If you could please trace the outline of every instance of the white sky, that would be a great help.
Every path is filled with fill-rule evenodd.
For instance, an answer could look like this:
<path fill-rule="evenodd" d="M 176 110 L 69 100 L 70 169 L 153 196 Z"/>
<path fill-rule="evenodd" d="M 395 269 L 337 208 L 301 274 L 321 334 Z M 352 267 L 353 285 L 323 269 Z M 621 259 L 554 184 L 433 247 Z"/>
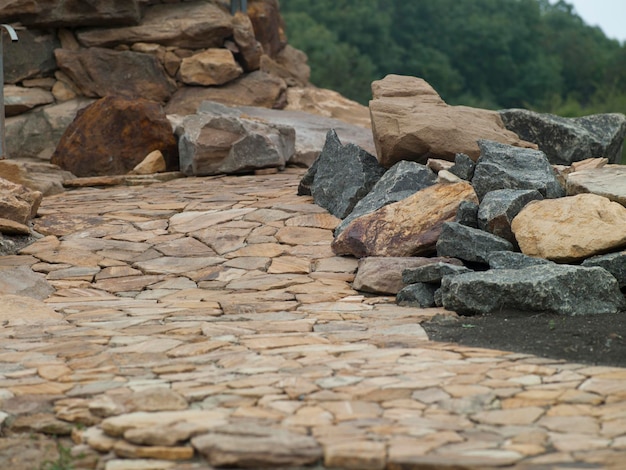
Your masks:
<path fill-rule="evenodd" d="M 566 0 L 567 3 L 574 5 L 576 12 L 587 24 L 600 27 L 607 37 L 618 40 L 623 43 L 626 41 L 626 0 Z M 551 0 L 551 3 L 555 3 L 555 0 Z"/>

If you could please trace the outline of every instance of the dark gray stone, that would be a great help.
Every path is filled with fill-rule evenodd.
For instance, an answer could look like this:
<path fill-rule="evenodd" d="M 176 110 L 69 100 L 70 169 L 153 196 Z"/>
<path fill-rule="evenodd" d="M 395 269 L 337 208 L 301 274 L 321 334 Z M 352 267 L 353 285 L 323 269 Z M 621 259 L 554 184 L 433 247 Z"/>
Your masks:
<path fill-rule="evenodd" d="M 620 163 L 622 148 L 626 134 L 626 116 L 618 113 L 593 115 L 576 118 L 566 118 L 549 114 L 543 114 L 521 109 L 500 110 L 501 117 L 506 127 L 517 134 L 523 139 L 537 144 L 552 164 L 570 165 L 574 162 L 586 159 L 590 157 L 603 157 L 608 159 L 610 163 Z"/>
<path fill-rule="evenodd" d="M 443 224 L 442 231 L 436 245 L 438 256 L 448 256 L 471 262 L 477 262 L 487 264 L 489 254 L 494 251 L 512 251 L 514 247 L 509 241 L 478 229 L 473 228 L 454 222 L 448 222 Z"/>
<path fill-rule="evenodd" d="M 451 167 L 449 171 L 460 178 L 467 181 L 471 181 L 473 177 L 475 169 L 476 164 L 468 155 L 461 153 L 455 154 L 455 164 Z"/>
<path fill-rule="evenodd" d="M 415 162 L 407 161 L 400 161 L 393 166 L 382 176 L 369 193 L 356 204 L 353 210 L 342 222 L 335 230 L 335 236 L 343 231 L 351 221 L 359 217 L 377 210 L 386 205 L 405 199 L 418 191 L 434 184 L 438 181 L 434 172 L 424 165 Z"/>
<path fill-rule="evenodd" d="M 455 275 L 472 272 L 468 267 L 439 262 L 435 264 L 427 265 L 416 268 L 405 269 L 402 274 L 402 280 L 405 284 L 424 283 L 433 283 L 438 284 L 444 276 L 451 275 Z"/>
<path fill-rule="evenodd" d="M 617 280 L 621 288 L 626 288 L 626 251 L 615 253 L 604 255 L 594 256 L 583 261 L 582 265 L 587 267 L 596 266 L 602 267 L 612 274 Z"/>
<path fill-rule="evenodd" d="M 442 291 L 441 288 L 439 288 L 435 291 L 434 295 L 434 299 L 435 305 L 437 307 L 443 307 Z"/>
<path fill-rule="evenodd" d="M 531 201 L 544 199 L 539 191 L 535 190 L 519 190 L 503 189 L 489 192 L 485 195 L 480 204 L 478 212 L 478 228 L 505 239 L 515 244 L 516 240 L 511 228 L 511 224 L 514 217 Z"/>
<path fill-rule="evenodd" d="M 473 202 L 469 201 L 462 201 L 459 206 L 454 221 L 463 225 L 474 228 L 478 228 L 478 217 L 479 205 Z"/>
<path fill-rule="evenodd" d="M 297 194 L 301 196 L 311 196 L 311 187 L 315 178 L 317 172 L 319 157 L 318 157 L 309 168 L 302 178 L 299 183 Z"/>
<path fill-rule="evenodd" d="M 427 283 L 416 283 L 407 286 L 398 292 L 396 296 L 396 303 L 401 306 L 424 308 L 436 307 L 435 298 L 435 293 L 438 289 L 438 285 Z"/>
<path fill-rule="evenodd" d="M 444 308 L 463 314 L 479 314 L 516 311 L 555 313 L 566 315 L 608 314 L 615 313 L 626 308 L 626 301 L 620 291 L 617 280 L 603 268 L 552 264 L 548 264 L 520 269 L 500 269 L 445 277 L 442 281 L 442 299 Z"/>
<path fill-rule="evenodd" d="M 57 67 L 53 51 L 61 46 L 55 34 L 46 31 L 28 30 L 18 30 L 19 41 L 14 43 L 5 39 L 4 52 L 4 73 L 5 83 L 15 84 L 29 78 L 35 77 L 52 76 Z"/>
<path fill-rule="evenodd" d="M 478 159 L 472 183 L 480 201 L 488 192 L 503 189 L 536 189 L 546 198 L 555 198 L 565 196 L 564 188 L 559 184 L 553 169 L 544 153 L 538 150 L 516 147 L 481 139 L 478 143 L 482 154 Z"/>
<path fill-rule="evenodd" d="M 488 254 L 488 259 L 489 267 L 492 269 L 520 269 L 532 266 L 548 264 L 555 264 L 552 262 L 542 258 L 531 257 L 520 253 L 508 251 L 496 251 Z"/>
<path fill-rule="evenodd" d="M 385 168 L 380 165 L 375 157 L 359 147 L 353 144 L 342 145 L 335 131 L 331 129 L 327 135 L 326 141 L 317 163 L 317 170 L 310 190 L 316 204 L 324 208 L 337 217 L 342 219 L 349 215 L 360 200 L 368 194 L 385 172 Z"/>

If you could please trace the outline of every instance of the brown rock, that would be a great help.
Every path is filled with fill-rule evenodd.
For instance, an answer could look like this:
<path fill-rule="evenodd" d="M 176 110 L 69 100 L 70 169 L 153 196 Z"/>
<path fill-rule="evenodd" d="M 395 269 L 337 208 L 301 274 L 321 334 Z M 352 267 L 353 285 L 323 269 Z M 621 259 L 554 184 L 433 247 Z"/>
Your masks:
<path fill-rule="evenodd" d="M 260 64 L 261 70 L 284 79 L 288 86 L 307 86 L 310 76 L 310 68 L 307 63 L 308 59 L 305 53 L 288 45 L 273 59 L 267 55 L 262 55 Z"/>
<path fill-rule="evenodd" d="M 238 78 L 243 72 L 242 68 L 236 63 L 232 53 L 226 49 L 211 48 L 203 52 L 191 56 L 182 60 L 178 74 L 181 81 L 186 84 L 207 86 L 224 84 Z"/>
<path fill-rule="evenodd" d="M 31 234 L 30 229 L 27 225 L 19 223 L 9 219 L 4 218 L 0 218 L 0 234 L 11 235 L 27 235 Z"/>
<path fill-rule="evenodd" d="M 51 103 L 54 101 L 54 97 L 49 91 L 39 88 L 27 88 L 10 85 L 6 85 L 4 88 L 5 110 L 6 116 L 11 116 L 27 112 L 35 107 Z"/>
<path fill-rule="evenodd" d="M 45 196 L 56 194 L 63 192 L 63 182 L 75 177 L 70 173 L 59 169 L 56 165 L 26 161 L 16 160 L 0 160 L 0 177 L 13 182 L 27 187 L 32 190 L 39 191 Z"/>
<path fill-rule="evenodd" d="M 540 257 L 560 262 L 568 262 L 579 261 L 594 255 L 618 250 L 626 245 L 626 208 L 604 197 L 592 194 L 582 194 L 570 197 L 530 202 L 513 220 L 511 228 L 523 253 L 530 256 Z"/>
<path fill-rule="evenodd" d="M 223 104 L 235 106 L 257 106 L 269 108 L 280 109 L 284 107 L 286 98 L 285 94 L 287 87 L 283 80 L 260 71 L 256 71 L 241 77 L 221 87 L 185 87 L 178 90 L 172 97 L 165 109 L 167 114 L 187 115 L 196 113 L 202 101 L 215 101 Z"/>
<path fill-rule="evenodd" d="M 5 218 L 25 225 L 29 220 L 35 216 L 43 197 L 42 193 L 38 191 L 33 191 L 23 186 L 4 179 L 0 178 L 0 214 Z"/>
<path fill-rule="evenodd" d="M 265 53 L 271 57 L 275 57 L 287 44 L 287 40 L 284 30 L 284 24 L 280 13 L 278 0 L 257 0 L 250 3 L 248 7 L 248 14 L 252 23 L 255 33 L 257 39 L 261 44 Z"/>
<path fill-rule="evenodd" d="M 263 54 L 263 47 L 256 39 L 253 26 L 249 16 L 238 11 L 232 20 L 233 30 L 233 38 L 238 50 L 237 58 L 243 67 L 244 71 L 251 72 L 259 69 L 261 57 Z"/>
<path fill-rule="evenodd" d="M 459 205 L 462 201 L 478 202 L 472 186 L 466 182 L 450 184 L 437 184 L 420 191 L 406 199 L 386 206 L 374 212 L 358 218 L 348 225 L 344 230 L 332 243 L 332 248 L 335 253 L 341 255 L 352 255 L 360 258 L 368 256 L 382 256 L 401 257 L 425 255 L 433 252 L 443 224 L 454 219 Z"/>
<path fill-rule="evenodd" d="M 436 257 L 432 258 L 414 257 L 367 257 L 361 259 L 359 262 L 357 275 L 353 283 L 353 289 L 360 291 L 382 294 L 397 294 L 405 285 L 402 280 L 402 274 L 404 270 L 442 262 L 462 266 L 462 262 L 452 258 L 446 258 Z"/>
<path fill-rule="evenodd" d="M 222 46 L 224 39 L 232 35 L 231 17 L 219 5 L 209 2 L 196 0 L 182 3 L 158 4 L 146 8 L 140 25 L 127 27 L 87 29 L 77 32 L 77 40 L 86 47 L 113 47 L 120 44 L 131 44 L 142 42 L 193 49 L 199 49 Z"/>
<path fill-rule="evenodd" d="M 178 162 L 178 151 L 176 141 L 170 124 L 160 106 L 156 103 L 141 99 L 131 100 L 118 97 L 106 97 L 80 111 L 73 123 L 68 127 L 50 161 L 78 176 L 96 176 L 125 174 L 141 162 L 148 153 L 157 150 L 162 152 L 166 161 L 168 170 L 177 168 Z"/>
<path fill-rule="evenodd" d="M 467 154 L 474 160 L 478 159 L 480 152 L 477 142 L 481 138 L 522 147 L 537 148 L 536 145 L 524 141 L 511 131 L 506 130 L 498 113 L 493 111 L 461 106 L 448 106 L 427 82 L 419 78 L 395 75 L 389 75 L 383 79 L 372 83 L 373 99 L 370 103 L 372 126 L 379 162 L 387 168 L 400 160 L 410 160 L 425 164 L 429 158 L 439 158 L 452 161 L 457 153 Z"/>
<path fill-rule="evenodd" d="M 166 102 L 171 96 L 175 89 L 175 85 L 168 78 L 162 66 L 155 56 L 147 54 L 128 51 L 115 51 L 107 49 L 92 47 L 92 48 L 75 51 L 56 49 L 55 56 L 59 67 L 78 87 L 83 95 L 89 97 L 103 97 L 111 95 L 121 96 L 129 98 L 143 98 L 159 102 Z"/>

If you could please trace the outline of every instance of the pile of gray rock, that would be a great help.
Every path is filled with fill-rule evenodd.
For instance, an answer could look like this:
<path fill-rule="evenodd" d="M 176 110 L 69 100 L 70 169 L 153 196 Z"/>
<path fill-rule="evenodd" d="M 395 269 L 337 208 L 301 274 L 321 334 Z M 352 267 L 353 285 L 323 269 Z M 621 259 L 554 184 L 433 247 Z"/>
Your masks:
<path fill-rule="evenodd" d="M 334 131 L 329 132 L 322 154 L 301 181 L 299 193 L 312 195 L 315 202 L 343 220 L 336 230 L 332 248 L 336 254 L 361 258 L 354 288 L 379 294 L 396 294 L 399 304 L 422 307 L 441 306 L 460 313 L 471 314 L 514 310 L 574 315 L 617 312 L 626 309 L 626 173 L 624 166 L 609 164 L 618 160 L 626 131 L 626 118 L 622 115 L 601 115 L 569 120 L 520 110 L 506 110 L 488 122 L 502 123 L 499 141 L 467 137 L 456 149 L 467 149 L 467 153 L 455 153 L 453 162 L 432 158 L 449 156 L 441 150 L 433 151 L 443 137 L 415 129 L 412 154 L 403 158 L 374 156 L 352 144 L 343 145 Z M 408 129 L 397 123 L 407 118 L 398 111 L 406 101 L 398 99 L 387 107 L 380 126 L 375 113 L 377 95 L 387 102 L 394 96 L 408 96 L 399 85 L 399 76 L 376 84 L 371 120 L 379 153 L 391 141 L 380 129 Z M 533 142 L 511 139 L 505 125 L 508 121 L 518 134 Z M 424 94 L 414 93 L 413 102 L 434 100 L 432 92 Z M 450 113 L 446 105 L 436 100 L 436 106 Z M 600 174 L 611 175 L 598 185 Z M 427 143 L 416 145 L 416 137 Z M 417 82 L 409 78 L 408 87 Z"/>

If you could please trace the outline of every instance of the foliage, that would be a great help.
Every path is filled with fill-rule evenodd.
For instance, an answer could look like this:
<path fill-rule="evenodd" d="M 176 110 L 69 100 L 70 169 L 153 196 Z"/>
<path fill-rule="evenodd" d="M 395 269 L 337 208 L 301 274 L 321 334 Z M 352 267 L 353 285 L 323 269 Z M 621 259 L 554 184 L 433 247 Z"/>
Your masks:
<path fill-rule="evenodd" d="M 571 116 L 603 112 L 626 112 L 626 44 L 607 38 L 599 28 L 586 25 L 570 4 L 563 0 L 553 4 L 546 0 L 280 0 L 290 43 L 308 54 L 314 84 L 339 91 L 348 97 L 366 104 L 371 96 L 370 83 L 390 73 L 422 77 L 430 83 L 448 103 L 479 106 L 493 109 L 519 107 Z"/>

